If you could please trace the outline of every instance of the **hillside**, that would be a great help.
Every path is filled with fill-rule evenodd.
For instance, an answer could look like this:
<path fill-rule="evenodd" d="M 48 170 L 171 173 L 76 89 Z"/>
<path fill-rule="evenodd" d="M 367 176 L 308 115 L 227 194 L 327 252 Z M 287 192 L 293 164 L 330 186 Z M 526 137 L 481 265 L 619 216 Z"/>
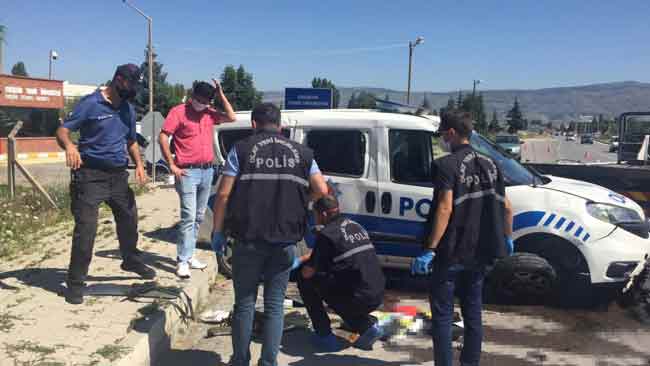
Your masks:
<path fill-rule="evenodd" d="M 489 119 L 494 108 L 501 119 L 512 106 L 515 97 L 518 97 L 526 118 L 548 120 L 569 120 L 579 115 L 597 115 L 602 114 L 606 117 L 613 117 L 627 111 L 650 111 L 650 83 L 644 83 L 632 81 L 619 82 L 569 87 L 562 87 L 526 90 L 482 90 Z M 406 92 L 380 88 L 364 87 L 341 87 L 341 106 L 346 106 L 351 95 L 355 92 L 365 90 L 383 99 L 386 95 L 393 101 L 405 102 Z M 411 96 L 412 104 L 421 104 L 425 93 L 435 109 L 446 105 L 450 97 L 457 98 L 458 91 L 444 93 L 434 92 L 414 92 Z M 283 91 L 266 91 L 264 99 L 270 101 L 279 103 L 283 98 Z M 466 89 L 463 93 L 470 93 Z"/>

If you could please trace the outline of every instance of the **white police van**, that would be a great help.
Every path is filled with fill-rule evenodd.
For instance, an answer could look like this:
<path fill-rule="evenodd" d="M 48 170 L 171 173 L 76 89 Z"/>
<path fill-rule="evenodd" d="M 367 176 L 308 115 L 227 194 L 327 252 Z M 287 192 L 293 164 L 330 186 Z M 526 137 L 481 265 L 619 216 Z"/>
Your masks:
<path fill-rule="evenodd" d="M 498 263 L 487 279 L 499 297 L 507 301 L 525 302 L 548 298 L 560 299 L 564 302 L 593 302 L 598 296 L 622 289 L 628 275 L 650 250 L 646 220 L 643 211 L 635 202 L 604 188 L 589 183 L 550 176 L 543 176 L 523 166 L 490 141 L 475 133 L 471 139 L 472 146 L 480 152 L 493 158 L 502 169 L 507 185 L 507 194 L 514 208 L 514 223 L 515 255 Z M 320 168 L 326 178 L 335 188 L 344 214 L 363 225 L 369 231 L 384 267 L 408 268 L 412 259 L 420 252 L 427 215 L 431 207 L 432 189 L 432 161 L 441 156 L 434 134 L 438 126 L 438 119 L 368 110 L 306 110 L 282 112 L 282 130 L 285 135 L 312 148 Z M 222 125 L 215 129 L 216 159 L 223 161 L 234 142 L 251 134 L 250 113 L 238 113 L 236 122 Z M 229 273 L 229 250 L 219 262 L 222 271 Z M 305 239 L 308 245 L 314 241 L 309 233 Z M 211 227 L 211 216 L 205 219 Z"/>

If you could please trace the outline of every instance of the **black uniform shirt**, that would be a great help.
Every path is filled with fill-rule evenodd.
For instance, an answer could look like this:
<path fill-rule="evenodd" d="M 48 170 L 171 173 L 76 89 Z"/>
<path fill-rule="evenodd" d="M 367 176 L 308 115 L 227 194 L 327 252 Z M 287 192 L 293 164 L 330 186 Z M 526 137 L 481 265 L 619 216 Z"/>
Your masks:
<path fill-rule="evenodd" d="M 383 297 L 385 279 L 375 251 L 369 239 L 368 233 L 357 223 L 342 216 L 339 216 L 329 223 L 325 227 L 317 236 L 315 246 L 308 264 L 316 269 L 320 277 L 325 279 L 327 291 L 341 295 L 355 296 L 372 301 L 381 301 Z"/>
<path fill-rule="evenodd" d="M 448 155 L 436 160 L 433 203 L 430 211 L 429 230 L 435 217 L 435 212 L 439 204 L 440 194 L 446 191 L 452 191 L 453 209 L 448 226 L 436 251 L 436 263 L 442 265 L 462 264 L 467 265 L 488 264 L 505 255 L 504 233 L 505 197 L 505 187 L 502 173 L 493 160 L 475 151 L 468 145 L 462 145 Z"/>

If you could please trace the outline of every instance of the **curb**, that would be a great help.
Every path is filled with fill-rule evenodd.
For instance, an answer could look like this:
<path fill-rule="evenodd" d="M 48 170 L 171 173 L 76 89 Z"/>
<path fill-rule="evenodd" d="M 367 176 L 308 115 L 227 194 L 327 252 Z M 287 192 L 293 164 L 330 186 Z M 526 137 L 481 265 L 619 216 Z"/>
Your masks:
<path fill-rule="evenodd" d="M 65 152 L 51 152 L 47 153 L 17 153 L 17 159 L 22 160 L 50 159 L 65 159 Z M 5 154 L 0 154 L 0 161 L 7 161 L 9 155 Z"/>
<path fill-rule="evenodd" d="M 132 330 L 120 344 L 130 347 L 130 352 L 114 363 L 113 366 L 149 366 L 156 362 L 158 355 L 171 349 L 172 338 L 184 326 L 178 313 L 174 307 L 168 306 L 160 313 L 155 315 L 146 333 L 142 333 Z M 198 310 L 206 297 L 209 295 L 210 280 L 216 276 L 217 272 L 217 262 L 215 256 L 211 256 L 206 269 L 202 271 L 193 271 L 191 281 L 182 287 L 192 301 L 192 305 L 196 316 L 198 316 Z M 176 304 L 182 305 L 180 300 L 176 300 Z"/>

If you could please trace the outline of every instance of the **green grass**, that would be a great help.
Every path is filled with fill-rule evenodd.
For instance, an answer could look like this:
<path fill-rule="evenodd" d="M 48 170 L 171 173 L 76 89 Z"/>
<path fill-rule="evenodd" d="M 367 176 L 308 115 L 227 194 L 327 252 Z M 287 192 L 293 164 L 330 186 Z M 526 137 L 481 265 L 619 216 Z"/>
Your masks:
<path fill-rule="evenodd" d="M 59 208 L 55 210 L 38 192 L 30 188 L 19 186 L 14 199 L 10 201 L 8 185 L 0 185 L 0 259 L 13 259 L 22 254 L 36 251 L 42 248 L 37 244 L 44 238 L 48 236 L 43 234 L 60 223 L 70 223 L 74 220 L 70 210 L 71 202 L 68 185 L 58 185 L 45 188 Z M 146 186 L 132 185 L 135 194 L 140 195 L 151 190 Z M 98 235 L 106 237 L 112 235 L 114 231 L 112 227 L 105 227 Z M 100 208 L 100 217 L 105 216 L 109 208 L 103 204 Z M 47 259 L 55 253 L 47 252 L 42 261 Z"/>
<path fill-rule="evenodd" d="M 127 354 L 130 349 L 131 348 L 123 346 L 117 345 L 105 345 L 96 351 L 92 356 L 97 355 L 112 362 L 117 360 L 126 354 Z"/>

